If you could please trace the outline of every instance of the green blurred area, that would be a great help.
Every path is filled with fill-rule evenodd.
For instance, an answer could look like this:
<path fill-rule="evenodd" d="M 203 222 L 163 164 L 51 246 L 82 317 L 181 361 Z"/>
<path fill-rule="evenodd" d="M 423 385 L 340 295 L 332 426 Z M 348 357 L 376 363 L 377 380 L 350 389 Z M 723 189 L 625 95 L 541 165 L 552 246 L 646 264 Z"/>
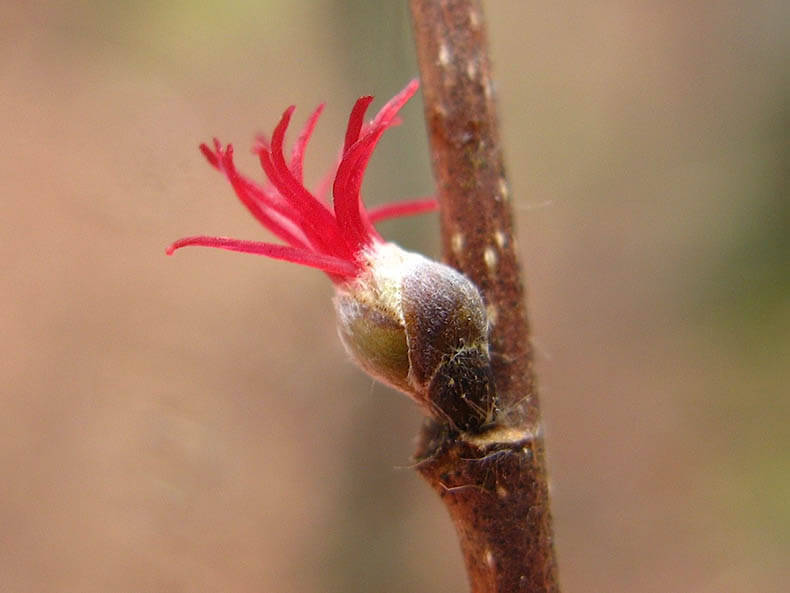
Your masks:
<path fill-rule="evenodd" d="M 405 3 L 321 0 L 308 2 L 129 2 L 3 3 L 0 27 L 0 129 L 4 137 L 0 315 L 3 331 L 0 436 L 0 590 L 21 591 L 458 591 L 467 586 L 452 529 L 440 503 L 408 466 L 420 415 L 406 399 L 372 383 L 348 363 L 335 335 L 329 283 L 315 272 L 251 257 L 194 250 L 166 259 L 163 247 L 178 237 L 201 232 L 254 239 L 266 237 L 195 149 L 214 135 L 236 145 L 240 170 L 258 170 L 246 148 L 293 103 L 298 123 L 322 100 L 328 105 L 307 156 L 307 177 L 317 180 L 335 160 L 349 109 L 358 96 L 373 93 L 379 106 L 418 73 Z M 562 582 L 566 591 L 781 591 L 790 576 L 790 406 L 787 387 L 790 352 L 790 208 L 788 200 L 788 8 L 782 2 L 486 2 L 497 90 L 537 349 Z M 368 204 L 428 194 L 434 190 L 419 98 L 376 150 L 364 187 Z M 437 219 L 427 216 L 382 224 L 385 237 L 437 256 Z"/>

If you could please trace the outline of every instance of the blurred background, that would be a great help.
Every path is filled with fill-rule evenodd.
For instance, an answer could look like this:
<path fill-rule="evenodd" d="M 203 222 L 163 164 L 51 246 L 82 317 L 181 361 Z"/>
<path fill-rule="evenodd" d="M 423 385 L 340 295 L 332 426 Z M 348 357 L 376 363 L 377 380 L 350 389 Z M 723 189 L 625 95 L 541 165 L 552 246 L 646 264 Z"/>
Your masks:
<path fill-rule="evenodd" d="M 0 592 L 455 592 L 467 589 L 453 529 L 438 499 L 408 466 L 421 415 L 406 398 L 372 382 L 348 362 L 335 333 L 330 284 L 319 272 L 251 256 L 194 248 L 166 258 L 164 246 L 183 235 L 206 233 L 266 240 L 266 234 L 236 201 L 230 187 L 198 154 L 197 145 L 215 135 L 237 146 L 239 168 L 258 176 L 255 160 L 247 151 L 256 132 L 271 130 L 285 106 L 296 103 L 298 124 L 317 103 L 329 102 L 307 157 L 307 177 L 316 181 L 334 160 L 353 100 L 371 92 L 379 105 L 417 74 L 406 3 L 357 0 L 205 2 L 4 2 L 0 27 L 0 107 L 2 220 L 0 224 Z M 545 418 L 561 579 L 566 592 L 778 592 L 790 578 L 790 372 L 790 205 L 788 201 L 788 5 L 779 1 L 486 3 L 506 153 L 515 197 Z M 386 134 L 369 170 L 364 192 L 369 203 L 423 195 L 433 190 L 419 95 L 403 112 L 404 124 Z M 430 215 L 381 225 L 382 233 L 410 248 L 437 255 L 437 219 Z"/>

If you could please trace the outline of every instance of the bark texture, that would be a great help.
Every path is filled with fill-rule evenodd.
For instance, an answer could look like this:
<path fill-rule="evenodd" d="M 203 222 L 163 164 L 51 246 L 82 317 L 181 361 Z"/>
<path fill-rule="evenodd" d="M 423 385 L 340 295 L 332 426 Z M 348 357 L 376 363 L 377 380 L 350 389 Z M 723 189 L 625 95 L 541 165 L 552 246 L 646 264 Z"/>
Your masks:
<path fill-rule="evenodd" d="M 492 424 L 473 434 L 460 432 L 434 421 L 425 421 L 417 449 L 418 470 L 444 500 L 458 533 L 473 593 L 559 592 L 539 411 L 523 286 L 516 251 L 511 200 L 500 143 L 482 7 L 478 0 L 410 0 L 424 97 L 425 113 L 440 204 L 444 260 L 470 278 L 482 291 L 491 328 L 489 342 L 497 411 Z"/>

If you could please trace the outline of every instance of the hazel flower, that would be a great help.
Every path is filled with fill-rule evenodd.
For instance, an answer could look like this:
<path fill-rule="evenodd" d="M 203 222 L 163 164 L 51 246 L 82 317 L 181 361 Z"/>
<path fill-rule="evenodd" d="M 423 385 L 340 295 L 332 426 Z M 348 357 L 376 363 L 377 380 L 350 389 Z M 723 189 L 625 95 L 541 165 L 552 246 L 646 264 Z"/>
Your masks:
<path fill-rule="evenodd" d="M 334 173 L 332 188 L 334 200 L 333 207 L 306 189 L 303 183 L 303 162 L 305 150 L 323 108 L 322 104 L 312 113 L 293 147 L 289 163 L 284 155 L 284 138 L 294 110 L 294 105 L 285 111 L 269 142 L 261 136 L 254 147 L 270 185 L 262 186 L 240 174 L 234 165 L 232 144 L 224 148 L 216 138 L 213 149 L 204 144 L 199 147 L 211 165 L 226 175 L 240 200 L 261 224 L 288 245 L 282 245 L 221 237 L 199 236 L 186 237 L 175 242 L 168 249 L 168 255 L 181 247 L 197 245 L 253 253 L 317 268 L 327 273 L 335 284 L 342 284 L 358 276 L 365 266 L 361 253 L 385 242 L 372 224 L 382 219 L 433 210 L 436 205 L 434 200 L 411 201 L 367 211 L 361 199 L 361 187 L 365 169 L 376 145 L 385 130 L 399 123 L 397 113 L 418 89 L 418 82 L 414 80 L 382 108 L 370 124 L 363 124 L 365 113 L 373 98 L 368 96 L 359 99 L 352 110 L 347 127 L 341 159 Z"/>
<path fill-rule="evenodd" d="M 461 430 L 474 429 L 488 421 L 494 409 L 488 350 L 488 325 L 480 292 L 466 277 L 449 267 L 385 241 L 373 225 L 383 219 L 435 210 L 435 200 L 407 201 L 367 210 L 361 198 L 361 188 L 365 170 L 377 144 L 385 130 L 399 123 L 398 112 L 415 93 L 419 85 L 415 79 L 385 105 L 369 123 L 363 121 L 373 96 L 358 98 L 350 114 L 340 159 L 331 177 L 313 194 L 303 184 L 304 153 L 324 105 L 312 112 L 286 160 L 283 142 L 295 107 L 287 108 L 269 140 L 260 136 L 254 148 L 269 183 L 263 186 L 237 172 L 231 144 L 225 147 L 215 138 L 212 148 L 204 144 L 199 147 L 210 164 L 227 177 L 240 201 L 264 227 L 285 243 L 281 244 L 203 235 L 181 238 L 166 249 L 169 255 L 186 246 L 203 246 L 256 254 L 320 269 L 328 275 L 336 289 L 335 303 L 340 337 L 355 361 L 371 375 L 410 396 L 433 417 Z M 332 204 L 322 197 L 331 181 Z"/>

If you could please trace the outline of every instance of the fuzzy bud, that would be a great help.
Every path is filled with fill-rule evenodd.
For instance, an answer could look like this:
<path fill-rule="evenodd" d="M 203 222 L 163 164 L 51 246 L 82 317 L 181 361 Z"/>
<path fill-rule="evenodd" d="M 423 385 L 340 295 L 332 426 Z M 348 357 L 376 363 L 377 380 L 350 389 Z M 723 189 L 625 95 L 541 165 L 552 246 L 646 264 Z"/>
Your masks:
<path fill-rule="evenodd" d="M 335 301 L 340 336 L 349 353 L 366 372 L 410 396 L 437 420 L 449 423 L 462 430 L 474 430 L 492 419 L 494 396 L 488 347 L 488 323 L 482 298 L 476 287 L 464 276 L 450 267 L 406 251 L 390 242 L 375 246 L 364 254 L 366 269 L 352 282 L 338 287 Z"/>

